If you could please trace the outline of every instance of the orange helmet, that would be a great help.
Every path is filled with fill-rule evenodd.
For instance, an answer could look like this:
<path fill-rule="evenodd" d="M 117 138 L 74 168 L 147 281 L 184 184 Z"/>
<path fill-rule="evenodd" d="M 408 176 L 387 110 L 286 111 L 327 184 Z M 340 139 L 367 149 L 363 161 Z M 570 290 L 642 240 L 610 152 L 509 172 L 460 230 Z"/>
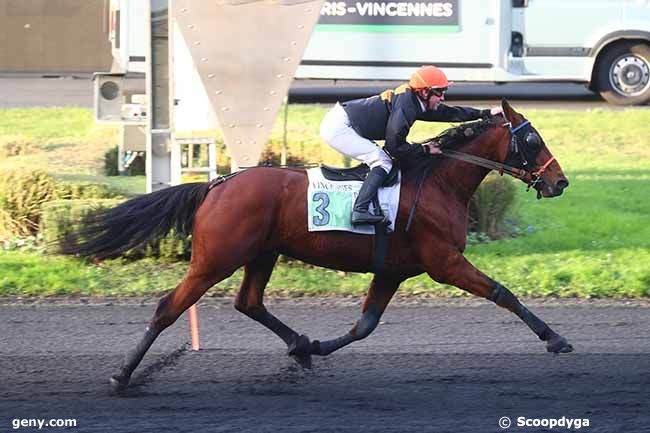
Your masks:
<path fill-rule="evenodd" d="M 432 89 L 448 88 L 449 82 L 444 72 L 440 69 L 431 65 L 426 66 L 422 66 L 415 71 L 411 76 L 409 83 L 410 87 L 415 90 L 424 89 Z"/>

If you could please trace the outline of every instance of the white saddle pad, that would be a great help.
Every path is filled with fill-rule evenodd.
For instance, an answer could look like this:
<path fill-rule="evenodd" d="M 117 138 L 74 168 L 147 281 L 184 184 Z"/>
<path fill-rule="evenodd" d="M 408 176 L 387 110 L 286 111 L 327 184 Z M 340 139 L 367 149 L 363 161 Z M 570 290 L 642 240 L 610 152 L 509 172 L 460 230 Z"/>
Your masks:
<path fill-rule="evenodd" d="M 320 168 L 307 169 L 309 183 L 307 196 L 308 218 L 308 225 L 309 231 L 344 231 L 362 234 L 375 234 L 374 226 L 370 225 L 352 226 L 351 221 L 352 206 L 362 185 L 362 181 L 332 181 L 325 178 Z M 392 187 L 380 188 L 378 195 L 382 211 L 390 219 L 389 231 L 394 231 L 395 223 L 399 202 L 401 178 L 401 172 L 399 172 L 397 181 Z M 369 209 L 373 210 L 372 203 Z"/>

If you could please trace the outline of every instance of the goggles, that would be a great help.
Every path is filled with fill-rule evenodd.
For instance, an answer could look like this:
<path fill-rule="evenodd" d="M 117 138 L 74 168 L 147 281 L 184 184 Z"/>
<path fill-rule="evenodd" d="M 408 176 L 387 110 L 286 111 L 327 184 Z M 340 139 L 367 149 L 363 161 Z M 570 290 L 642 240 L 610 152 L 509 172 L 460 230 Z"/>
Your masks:
<path fill-rule="evenodd" d="M 430 88 L 428 91 L 428 98 L 430 98 L 432 96 L 441 97 L 445 95 L 448 89 L 447 87 L 443 88 Z"/>

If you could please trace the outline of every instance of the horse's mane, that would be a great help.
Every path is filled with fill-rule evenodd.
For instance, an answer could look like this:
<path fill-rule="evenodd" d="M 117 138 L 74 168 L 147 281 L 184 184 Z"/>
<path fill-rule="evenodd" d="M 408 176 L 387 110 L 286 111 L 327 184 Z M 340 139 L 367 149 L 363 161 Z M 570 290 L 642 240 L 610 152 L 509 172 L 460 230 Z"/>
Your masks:
<path fill-rule="evenodd" d="M 422 144 L 431 142 L 436 143 L 442 149 L 451 149 L 456 148 L 465 143 L 477 137 L 494 125 L 498 123 L 497 117 L 490 117 L 490 118 L 469 122 L 447 129 L 438 135 L 420 142 L 416 142 L 416 144 Z"/>
<path fill-rule="evenodd" d="M 476 138 L 493 126 L 499 123 L 498 117 L 488 117 L 490 118 L 464 123 L 459 125 L 445 130 L 436 136 L 419 142 L 413 142 L 416 144 L 435 143 L 442 149 L 456 149 L 468 142 Z M 409 171 L 421 172 L 422 168 L 445 163 L 453 163 L 453 160 L 438 157 L 434 155 L 433 156 L 401 165 Z"/>

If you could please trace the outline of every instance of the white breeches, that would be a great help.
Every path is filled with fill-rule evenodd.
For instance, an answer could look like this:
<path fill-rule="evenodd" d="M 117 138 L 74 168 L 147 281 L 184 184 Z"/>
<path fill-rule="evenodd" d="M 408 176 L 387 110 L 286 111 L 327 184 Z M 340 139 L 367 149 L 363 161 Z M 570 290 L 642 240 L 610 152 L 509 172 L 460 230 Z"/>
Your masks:
<path fill-rule="evenodd" d="M 320 125 L 320 134 L 322 139 L 330 146 L 344 155 L 364 163 L 370 167 L 371 169 L 380 166 L 388 173 L 392 167 L 392 162 L 390 157 L 373 141 L 362 137 L 351 127 L 349 117 L 341 105 L 338 102 L 326 115 Z"/>

